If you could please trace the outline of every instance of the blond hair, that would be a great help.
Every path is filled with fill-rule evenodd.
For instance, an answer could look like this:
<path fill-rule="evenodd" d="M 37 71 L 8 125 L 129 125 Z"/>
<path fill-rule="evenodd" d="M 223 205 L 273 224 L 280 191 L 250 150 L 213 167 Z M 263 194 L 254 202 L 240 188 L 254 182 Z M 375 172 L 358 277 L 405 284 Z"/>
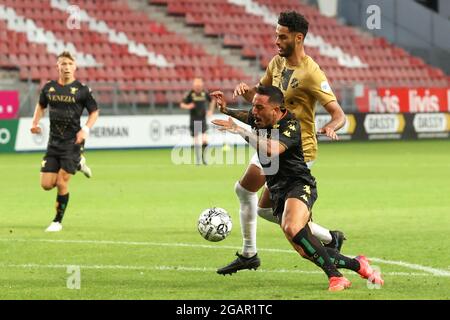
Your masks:
<path fill-rule="evenodd" d="M 75 61 L 75 59 L 73 55 L 68 51 L 64 51 L 58 55 L 57 58 L 59 61 L 59 58 L 67 58 L 73 61 Z"/>

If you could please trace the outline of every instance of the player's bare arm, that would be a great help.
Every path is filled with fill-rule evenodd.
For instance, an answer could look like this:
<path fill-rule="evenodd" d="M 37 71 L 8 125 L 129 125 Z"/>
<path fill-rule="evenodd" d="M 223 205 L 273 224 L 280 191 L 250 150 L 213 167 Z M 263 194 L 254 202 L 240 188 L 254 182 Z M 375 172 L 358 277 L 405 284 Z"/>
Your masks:
<path fill-rule="evenodd" d="M 223 92 L 219 91 L 215 91 L 210 94 L 216 102 L 218 108 L 220 112 L 230 116 L 244 123 L 248 124 L 248 111 L 239 109 L 228 108 L 227 105 Z"/>
<path fill-rule="evenodd" d="M 234 91 L 233 94 L 233 99 L 238 96 L 242 96 L 247 102 L 251 103 L 256 92 L 256 86 L 255 86 L 251 88 L 245 83 L 241 82 L 236 86 Z"/>
<path fill-rule="evenodd" d="M 189 110 L 194 108 L 195 106 L 195 104 L 193 103 L 182 103 L 184 102 L 180 103 L 180 108 Z"/>
<path fill-rule="evenodd" d="M 346 124 L 346 119 L 345 114 L 341 107 L 337 101 L 332 101 L 327 104 L 324 107 L 331 116 L 331 120 L 321 128 L 317 130 L 319 134 L 324 134 L 333 140 L 339 140 L 338 135 L 335 133 Z"/>
<path fill-rule="evenodd" d="M 41 133 L 41 129 L 39 126 L 39 122 L 40 120 L 43 116 L 45 112 L 45 109 L 38 103 L 37 102 L 35 109 L 34 115 L 33 116 L 32 125 L 30 130 L 32 134 L 39 134 Z"/>
<path fill-rule="evenodd" d="M 275 157 L 282 153 L 286 151 L 286 147 L 282 144 L 279 141 L 258 136 L 254 133 L 238 125 L 229 117 L 228 120 L 213 120 L 212 123 L 219 126 L 219 130 L 226 131 L 236 134 L 238 134 L 242 137 L 253 147 L 269 157 Z"/>
<path fill-rule="evenodd" d="M 76 137 L 76 144 L 81 144 L 88 137 L 90 130 L 93 126 L 97 120 L 99 115 L 99 110 L 98 110 L 91 112 L 89 115 L 86 123 L 77 134 Z"/>

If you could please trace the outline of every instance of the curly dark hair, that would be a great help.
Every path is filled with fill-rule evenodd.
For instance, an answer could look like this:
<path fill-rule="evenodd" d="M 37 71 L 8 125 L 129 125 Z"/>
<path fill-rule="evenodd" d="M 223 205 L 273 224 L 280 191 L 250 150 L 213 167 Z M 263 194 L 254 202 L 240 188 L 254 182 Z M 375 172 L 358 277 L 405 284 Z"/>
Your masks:
<path fill-rule="evenodd" d="M 284 26 L 288 28 L 290 32 L 298 32 L 302 33 L 305 38 L 308 31 L 309 23 L 304 16 L 294 11 L 284 11 L 286 12 L 281 12 L 278 19 L 278 24 L 282 26 Z"/>

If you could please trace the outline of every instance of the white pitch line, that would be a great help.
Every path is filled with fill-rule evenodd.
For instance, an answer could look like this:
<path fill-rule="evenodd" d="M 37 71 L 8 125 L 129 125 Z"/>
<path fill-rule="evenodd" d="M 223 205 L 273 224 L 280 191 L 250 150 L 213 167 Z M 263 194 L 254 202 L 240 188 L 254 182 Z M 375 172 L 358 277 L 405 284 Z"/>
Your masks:
<path fill-rule="evenodd" d="M 27 264 L 0 264 L 0 268 L 48 269 L 64 269 L 75 266 L 86 270 L 125 270 L 148 271 L 170 271 L 193 272 L 201 272 L 216 273 L 216 268 L 197 267 L 175 266 L 139 266 L 117 265 L 92 265 L 62 264 L 43 264 L 29 263 Z M 275 269 L 271 270 L 267 269 L 258 269 L 257 273 L 281 273 L 304 274 L 322 274 L 324 273 L 321 271 L 289 270 L 290 269 Z M 387 272 L 382 275 L 397 276 L 405 276 L 428 277 L 432 277 L 433 275 L 426 273 L 391 272 Z M 349 271 L 344 271 L 344 273 L 352 273 Z"/>
<path fill-rule="evenodd" d="M 114 241 L 108 240 L 64 240 L 42 239 L 12 239 L 0 238 L 0 241 L 6 242 L 10 242 L 14 241 L 19 242 L 33 242 L 56 243 L 90 244 L 101 245 L 119 245 L 142 246 L 185 247 L 215 249 L 213 250 L 222 249 L 228 249 L 239 250 L 241 247 L 218 245 L 207 245 L 183 243 L 169 243 L 147 242 Z M 410 263 L 401 261 L 388 260 L 370 257 L 369 259 L 374 262 L 390 265 L 394 265 L 404 267 L 409 269 L 421 271 L 429 273 L 435 276 L 450 277 L 450 271 Z M 258 248 L 259 251 L 282 253 L 297 253 L 292 250 L 269 248 Z"/>

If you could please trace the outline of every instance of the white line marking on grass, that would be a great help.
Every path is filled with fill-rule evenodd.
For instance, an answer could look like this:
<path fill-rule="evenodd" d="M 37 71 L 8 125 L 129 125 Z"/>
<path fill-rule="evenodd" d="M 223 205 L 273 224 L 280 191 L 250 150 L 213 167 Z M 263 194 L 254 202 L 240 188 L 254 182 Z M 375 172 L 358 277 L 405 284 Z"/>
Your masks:
<path fill-rule="evenodd" d="M 229 249 L 238 250 L 242 247 L 218 245 L 207 245 L 183 243 L 169 243 L 147 242 L 112 241 L 110 240 L 64 240 L 42 239 L 10 239 L 0 238 L 0 241 L 6 242 L 10 242 L 14 241 L 19 242 L 33 242 L 56 243 L 92 244 L 99 245 L 119 245 L 142 246 L 151 246 L 174 247 L 206 248 L 209 249 Z M 404 267 L 409 269 L 427 272 L 435 276 L 450 277 L 450 271 L 410 263 L 401 261 L 396 261 L 370 257 L 369 259 L 373 262 Z M 269 248 L 258 248 L 259 251 L 282 253 L 293 253 L 298 254 L 292 250 Z"/>
<path fill-rule="evenodd" d="M 170 271 L 193 272 L 203 272 L 216 273 L 216 268 L 197 267 L 175 266 L 140 266 L 118 265 L 90 265 L 68 264 L 43 264 L 29 263 L 27 264 L 0 264 L 0 268 L 48 269 L 65 269 L 70 266 L 76 265 L 82 269 L 101 270 L 125 270 L 148 271 Z M 290 269 L 258 269 L 257 273 L 282 273 L 305 274 L 323 274 L 323 271 L 288 270 Z M 382 275 L 399 276 L 433 277 L 433 275 L 426 273 L 391 272 L 387 272 Z M 344 271 L 344 273 L 353 273 L 350 271 Z"/>

